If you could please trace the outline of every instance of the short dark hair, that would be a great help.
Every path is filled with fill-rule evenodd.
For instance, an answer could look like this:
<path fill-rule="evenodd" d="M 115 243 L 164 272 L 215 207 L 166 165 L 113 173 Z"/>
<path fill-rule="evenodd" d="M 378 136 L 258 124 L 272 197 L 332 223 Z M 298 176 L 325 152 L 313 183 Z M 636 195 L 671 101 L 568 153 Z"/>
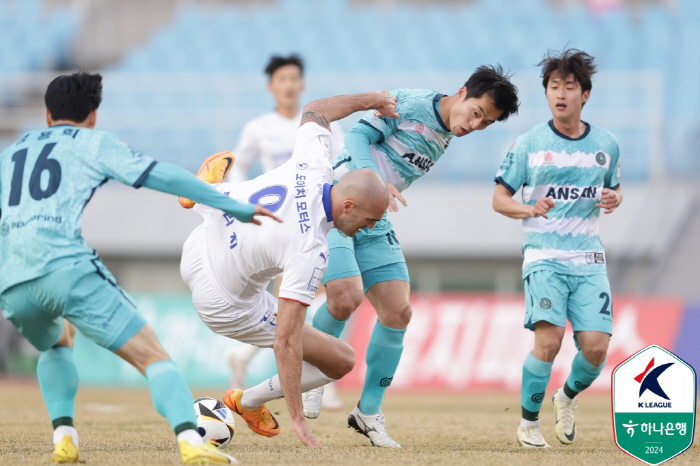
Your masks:
<path fill-rule="evenodd" d="M 76 122 L 84 122 L 91 112 L 99 107 L 102 97 L 102 76 L 98 74 L 92 74 L 84 72 L 80 72 L 70 75 L 60 75 L 49 84 L 44 98 L 46 107 L 49 111 L 53 120 L 68 120 Z"/>
<path fill-rule="evenodd" d="M 298 54 L 292 54 L 286 57 L 276 55 L 271 57 L 264 71 L 268 76 L 268 78 L 271 78 L 275 71 L 284 66 L 291 65 L 297 66 L 303 77 L 304 68 L 304 64 L 303 60 Z"/>
<path fill-rule="evenodd" d="M 575 49 L 567 49 L 562 52 L 549 50 L 541 62 L 537 66 L 542 66 L 542 71 L 541 76 L 543 85 L 546 91 L 551 75 L 557 72 L 563 80 L 571 74 L 581 87 L 583 92 L 592 90 L 592 75 L 596 73 L 596 66 L 594 63 L 594 57 L 582 51 Z"/>
<path fill-rule="evenodd" d="M 501 65 L 493 66 L 489 65 L 485 65 L 477 68 L 475 72 L 471 75 L 465 84 L 467 91 L 465 99 L 472 98 L 479 98 L 486 93 L 493 101 L 495 107 L 503 112 L 497 121 L 506 121 L 510 115 L 518 112 L 519 105 L 518 96 L 518 89 L 510 80 L 512 74 L 506 73 Z"/>

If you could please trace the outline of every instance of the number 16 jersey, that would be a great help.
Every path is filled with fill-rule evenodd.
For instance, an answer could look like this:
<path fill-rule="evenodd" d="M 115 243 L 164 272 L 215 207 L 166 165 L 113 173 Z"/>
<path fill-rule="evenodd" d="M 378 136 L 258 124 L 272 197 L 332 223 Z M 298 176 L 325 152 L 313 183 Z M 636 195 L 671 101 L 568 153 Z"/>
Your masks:
<path fill-rule="evenodd" d="M 99 186 L 111 179 L 139 188 L 156 162 L 131 149 L 108 132 L 67 125 L 57 125 L 45 129 L 30 131 L 0 154 L 0 293 L 14 285 L 43 276 L 82 257 L 94 255 L 94 250 L 87 245 L 81 235 L 81 222 L 83 209 Z"/>

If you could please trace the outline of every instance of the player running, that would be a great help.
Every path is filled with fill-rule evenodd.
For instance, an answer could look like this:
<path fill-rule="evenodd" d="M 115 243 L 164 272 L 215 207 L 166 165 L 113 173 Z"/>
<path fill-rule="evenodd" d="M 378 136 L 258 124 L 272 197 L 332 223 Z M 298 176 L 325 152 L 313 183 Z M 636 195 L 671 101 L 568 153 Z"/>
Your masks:
<path fill-rule="evenodd" d="M 276 169 L 244 183 L 221 183 L 216 188 L 233 198 L 263 205 L 285 220 L 281 227 L 265 221 L 260 229 L 253 229 L 212 208 L 201 206 L 194 207 L 204 218 L 204 223 L 194 230 L 184 245 L 181 266 L 182 278 L 192 290 L 194 306 L 202 320 L 213 332 L 256 346 L 274 348 L 279 374 L 248 390 L 227 390 L 223 401 L 242 417 L 255 432 L 267 436 L 277 435 L 280 430 L 278 422 L 264 405 L 268 401 L 284 397 L 297 435 L 304 445 L 320 447 L 309 431 L 303 415 L 301 393 L 341 378 L 354 367 L 354 353 L 348 344 L 304 324 L 307 307 L 315 295 L 329 258 L 326 234 L 333 227 L 349 237 L 379 222 L 389 205 L 390 195 L 385 183 L 372 170 L 360 170 L 348 174 L 332 187 L 334 175 L 330 157 L 330 122 L 362 110 L 375 109 L 383 117 L 395 117 L 396 99 L 386 91 L 374 93 L 334 97 L 307 103 L 297 134 L 293 156 L 287 163 Z M 283 272 L 278 300 L 266 291 L 268 284 Z"/>
<path fill-rule="evenodd" d="M 253 119 L 244 126 L 234 152 L 236 160 L 226 181 L 242 182 L 248 180 L 251 168 L 256 160 L 260 161 L 264 173 L 270 171 L 286 162 L 292 156 L 296 134 L 302 115 L 300 97 L 304 89 L 304 62 L 298 55 L 271 56 L 264 73 L 268 76 L 268 89 L 275 99 L 275 110 Z M 239 345 L 226 352 L 225 359 L 232 371 L 231 386 L 243 386 L 249 363 L 260 348 L 252 345 Z M 330 143 L 331 157 L 335 158 L 343 148 L 343 133 L 338 122 L 331 122 L 331 139 Z M 342 410 L 343 406 L 334 388 L 334 384 L 329 384 L 323 394 L 322 408 L 333 410 Z M 325 299 L 325 290 L 320 286 L 316 296 L 308 308 L 311 315 Z M 279 287 L 280 279 L 277 279 L 275 288 Z"/>
<path fill-rule="evenodd" d="M 259 223 L 253 215 L 274 215 L 259 206 L 241 204 L 224 196 L 183 169 L 166 163 L 159 163 L 131 149 L 109 132 L 94 130 L 102 89 L 100 74 L 77 73 L 69 76 L 59 76 L 50 83 L 45 95 L 47 128 L 26 133 L 0 155 L 0 306 L 5 316 L 41 354 L 37 366 L 38 381 L 54 430 L 53 438 L 55 446 L 52 462 L 75 463 L 79 461 L 79 438 L 73 423 L 78 377 L 72 354 L 75 327 L 92 340 L 123 358 L 146 376 L 156 410 L 167 419 L 177 438 L 183 462 L 187 464 L 235 464 L 237 460 L 204 443 L 197 430 L 191 394 L 181 374 L 160 345 L 154 332 L 135 308 L 133 301 L 116 283 L 95 252 L 81 237 L 82 211 L 98 187 L 112 178 L 136 188 L 143 186 L 168 193 L 184 195 L 223 210 L 241 222 Z"/>
<path fill-rule="evenodd" d="M 590 95 L 595 68 L 593 56 L 571 48 L 560 54 L 550 52 L 541 63 L 543 83 L 553 118 L 520 136 L 510 150 L 497 174 L 493 203 L 494 210 L 509 217 L 523 220 L 524 239 L 523 244 L 524 259 L 523 272 L 526 306 L 525 327 L 534 331 L 535 345 L 523 364 L 521 393 L 522 417 L 517 433 L 518 441 L 522 447 L 537 448 L 550 447 L 542 435 L 538 416 L 551 373 L 553 362 L 561 346 L 567 319 L 571 322 L 579 350 L 572 363 L 572 368 L 565 384 L 552 397 L 556 420 L 555 431 L 560 443 L 571 444 L 577 435 L 574 414 L 577 395 L 592 384 L 603 370 L 612 329 L 612 305 L 604 249 L 598 235 L 600 208 L 611 214 L 622 202 L 619 179 L 619 149 L 615 135 L 581 120 L 582 109 Z M 511 198 L 522 187 L 523 204 Z"/>
<path fill-rule="evenodd" d="M 331 254 L 327 271 L 323 280 L 329 300 L 314 314 L 313 327 L 336 337 L 341 333 L 347 320 L 361 303 L 366 293 L 378 316 L 366 353 L 367 368 L 363 390 L 358 404 L 348 416 L 348 425 L 369 438 L 374 445 L 382 447 L 401 447 L 387 433 L 381 407 L 386 388 L 391 384 L 403 350 L 403 338 L 411 317 L 409 277 L 404 256 L 391 223 L 385 215 L 373 230 L 360 232 L 353 238 L 346 238 L 332 230 L 328 236 Z M 398 119 L 390 119 L 369 111 L 346 135 L 344 152 L 335 160 L 336 178 L 355 169 L 370 168 L 381 175 L 395 198 L 407 205 L 400 192 L 429 171 L 442 155 L 453 136 L 461 137 L 477 130 L 485 129 L 495 122 L 505 120 L 518 109 L 517 90 L 501 67 L 481 66 L 453 96 L 447 96 L 433 91 L 404 89 L 392 91 L 397 100 Z M 318 396 L 305 395 L 305 404 L 318 403 Z M 393 198 L 390 210 L 396 211 L 396 204 Z M 319 410 L 304 406 L 307 411 L 314 412 Z"/>

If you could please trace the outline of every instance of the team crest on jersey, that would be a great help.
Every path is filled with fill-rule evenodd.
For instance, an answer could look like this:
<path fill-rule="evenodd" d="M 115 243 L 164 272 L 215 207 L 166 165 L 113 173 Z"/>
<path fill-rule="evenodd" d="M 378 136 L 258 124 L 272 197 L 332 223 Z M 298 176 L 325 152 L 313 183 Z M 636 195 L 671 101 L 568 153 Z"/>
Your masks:
<path fill-rule="evenodd" d="M 540 302 L 540 307 L 543 309 L 550 309 L 551 307 L 551 303 L 550 299 L 546 298 L 542 298 Z"/>
<path fill-rule="evenodd" d="M 606 161 L 606 157 L 604 153 L 602 152 L 598 152 L 596 155 L 596 162 L 600 165 L 605 165 Z"/>
<path fill-rule="evenodd" d="M 422 124 L 418 124 L 417 126 L 416 124 L 415 130 L 417 133 L 422 134 L 425 128 L 426 127 Z"/>
<path fill-rule="evenodd" d="M 549 150 L 544 156 L 544 164 L 552 164 L 553 162 L 553 155 Z"/>
<path fill-rule="evenodd" d="M 303 170 L 307 169 L 309 166 L 309 164 L 305 162 L 297 162 L 296 166 L 297 166 L 298 169 Z"/>

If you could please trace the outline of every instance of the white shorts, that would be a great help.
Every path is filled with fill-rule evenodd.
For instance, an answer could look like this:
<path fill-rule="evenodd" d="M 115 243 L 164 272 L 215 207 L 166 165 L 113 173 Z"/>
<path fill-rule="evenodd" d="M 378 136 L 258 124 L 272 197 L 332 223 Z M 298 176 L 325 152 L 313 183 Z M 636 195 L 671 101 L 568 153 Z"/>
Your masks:
<path fill-rule="evenodd" d="M 195 309 L 202 320 L 213 332 L 249 344 L 264 348 L 273 347 L 278 306 L 278 299 L 266 291 L 260 293 L 259 298 L 251 304 L 246 303 L 244 307 L 228 302 L 216 289 L 206 269 L 203 259 L 205 252 L 205 239 L 202 228 L 197 228 L 184 243 L 180 269 L 182 278 L 192 291 L 192 298 Z"/>

